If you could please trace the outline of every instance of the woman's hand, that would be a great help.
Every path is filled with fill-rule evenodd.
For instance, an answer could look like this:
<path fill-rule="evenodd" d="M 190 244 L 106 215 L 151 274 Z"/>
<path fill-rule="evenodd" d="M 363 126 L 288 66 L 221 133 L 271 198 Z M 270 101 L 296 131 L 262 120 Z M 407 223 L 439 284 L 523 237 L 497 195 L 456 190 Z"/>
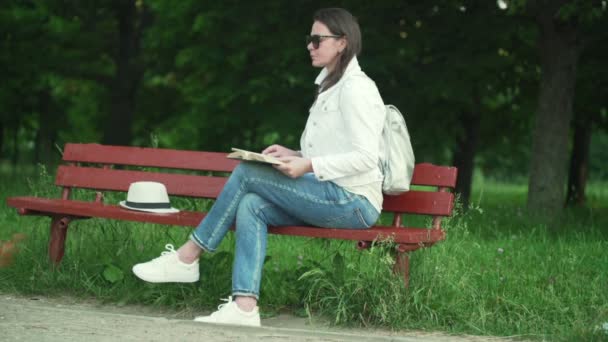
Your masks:
<path fill-rule="evenodd" d="M 301 155 L 299 152 L 292 150 L 280 145 L 275 144 L 268 147 L 264 150 L 263 149 L 262 154 L 269 155 L 276 158 L 286 157 L 290 156 L 301 157 Z"/>
<path fill-rule="evenodd" d="M 312 164 L 311 159 L 294 156 L 288 156 L 286 157 L 277 158 L 284 163 L 280 165 L 273 165 L 273 167 L 289 177 L 293 178 L 297 178 L 303 175 L 308 172 L 313 172 Z"/>

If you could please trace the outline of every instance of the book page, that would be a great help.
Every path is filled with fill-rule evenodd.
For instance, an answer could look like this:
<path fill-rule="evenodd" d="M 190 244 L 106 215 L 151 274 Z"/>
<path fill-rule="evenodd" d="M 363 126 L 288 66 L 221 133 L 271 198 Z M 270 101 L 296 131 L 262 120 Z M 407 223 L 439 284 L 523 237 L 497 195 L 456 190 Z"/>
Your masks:
<path fill-rule="evenodd" d="M 259 162 L 272 164 L 279 165 L 283 163 L 274 157 L 255 152 L 235 148 L 231 148 L 233 152 L 227 155 L 227 158 L 242 160 Z"/>

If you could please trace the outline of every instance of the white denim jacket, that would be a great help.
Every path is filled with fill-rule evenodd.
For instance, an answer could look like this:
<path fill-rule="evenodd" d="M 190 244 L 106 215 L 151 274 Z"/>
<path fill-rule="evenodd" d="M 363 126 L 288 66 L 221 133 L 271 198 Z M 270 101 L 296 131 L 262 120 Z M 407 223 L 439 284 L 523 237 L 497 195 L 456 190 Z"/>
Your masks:
<path fill-rule="evenodd" d="M 351 192 L 365 196 L 377 210 L 381 211 L 383 197 L 381 188 L 382 182 L 382 174 L 379 168 L 379 151 L 382 131 L 385 118 L 385 109 L 383 101 L 375 84 L 360 68 L 357 58 L 353 57 L 340 81 L 325 91 L 319 94 L 317 99 L 310 109 L 310 113 L 300 143 L 302 156 L 311 159 L 315 176 L 319 181 L 331 181 Z M 329 72 L 324 68 L 315 81 L 320 85 Z"/>

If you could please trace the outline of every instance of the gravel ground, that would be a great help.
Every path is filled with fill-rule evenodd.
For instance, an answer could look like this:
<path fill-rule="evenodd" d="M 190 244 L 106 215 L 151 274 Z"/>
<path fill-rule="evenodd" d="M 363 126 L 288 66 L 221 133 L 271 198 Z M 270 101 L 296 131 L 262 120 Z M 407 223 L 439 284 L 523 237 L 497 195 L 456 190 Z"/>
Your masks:
<path fill-rule="evenodd" d="M 24 297 L 0 293 L 0 341 L 179 341 L 288 341 L 292 342 L 315 341 L 408 341 L 441 342 L 511 341 L 507 338 L 468 336 L 455 336 L 438 333 L 411 331 L 401 331 L 397 332 L 373 329 L 352 329 L 331 327 L 321 322 L 311 322 L 305 318 L 282 315 L 262 320 L 263 328 L 254 328 L 200 323 L 191 321 L 195 314 L 190 312 L 167 311 L 141 306 L 117 306 L 67 297 L 55 298 L 33 297 Z"/>

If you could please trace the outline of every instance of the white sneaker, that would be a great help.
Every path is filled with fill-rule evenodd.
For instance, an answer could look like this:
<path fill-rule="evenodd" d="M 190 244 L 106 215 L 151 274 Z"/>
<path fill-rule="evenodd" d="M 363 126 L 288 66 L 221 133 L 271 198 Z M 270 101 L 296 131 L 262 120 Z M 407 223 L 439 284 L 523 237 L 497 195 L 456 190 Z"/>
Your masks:
<path fill-rule="evenodd" d="M 261 325 L 259 311 L 257 306 L 250 312 L 242 311 L 234 301 L 233 302 L 231 296 L 226 299 L 221 299 L 228 302 L 218 306 L 218 311 L 214 312 L 209 316 L 200 316 L 195 318 L 194 321 L 200 322 L 211 323 L 227 324 L 260 327 Z"/>
<path fill-rule="evenodd" d="M 132 269 L 133 273 L 139 278 L 145 281 L 155 283 L 175 282 L 186 283 L 195 282 L 199 280 L 199 265 L 198 260 L 190 264 L 186 264 L 179 260 L 177 252 L 172 244 L 167 244 L 165 247 L 168 251 L 163 251 L 160 256 L 148 262 L 134 265 Z"/>

